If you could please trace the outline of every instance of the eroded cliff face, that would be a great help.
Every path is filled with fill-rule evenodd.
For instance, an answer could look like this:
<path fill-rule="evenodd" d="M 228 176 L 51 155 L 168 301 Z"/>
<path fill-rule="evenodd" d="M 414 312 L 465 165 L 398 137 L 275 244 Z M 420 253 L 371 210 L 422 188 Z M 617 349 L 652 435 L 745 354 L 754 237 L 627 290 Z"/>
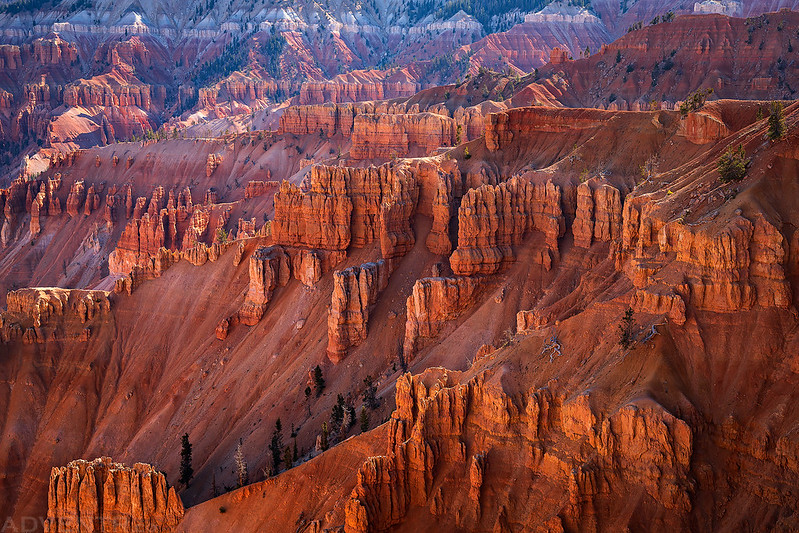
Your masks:
<path fill-rule="evenodd" d="M 548 267 L 559 257 L 558 240 L 566 229 L 561 208 L 560 188 L 550 182 L 538 186 L 522 179 L 514 178 L 496 186 L 487 185 L 470 191 L 463 197 L 458 212 L 458 246 L 449 259 L 454 273 L 461 275 L 493 274 L 515 259 L 513 246 L 518 245 L 530 230 L 543 231 L 547 247 L 540 252 L 540 263 Z"/>
<path fill-rule="evenodd" d="M 327 354 L 335 363 L 346 357 L 348 348 L 359 345 L 366 340 L 370 308 L 376 303 L 380 293 L 386 287 L 390 273 L 389 265 L 384 260 L 373 263 L 368 263 L 334 272 L 333 277 L 334 286 L 328 320 L 328 341 Z"/>
<path fill-rule="evenodd" d="M 444 327 L 448 321 L 452 320 L 472 306 L 476 300 L 476 293 L 479 288 L 479 280 L 473 277 L 466 276 L 453 278 L 437 277 L 417 280 L 414 285 L 412 294 L 408 297 L 406 305 L 406 320 L 403 350 L 405 360 L 410 361 L 418 349 L 421 338 L 431 338 L 436 336 Z"/>
<path fill-rule="evenodd" d="M 415 242 L 409 220 L 415 210 L 418 193 L 415 177 L 406 165 L 389 163 L 377 167 L 371 166 L 366 168 L 317 166 L 312 167 L 307 188 L 301 188 L 284 181 L 275 197 L 275 219 L 271 228 L 275 242 L 284 246 L 314 248 L 336 252 L 344 251 L 351 245 L 359 247 L 379 240 L 387 258 L 402 254 Z"/>
<path fill-rule="evenodd" d="M 577 189 L 577 198 L 576 215 L 572 227 L 575 245 L 588 249 L 595 242 L 609 242 L 619 240 L 622 230 L 622 200 L 619 190 L 608 184 L 594 184 L 590 182 L 580 183 Z"/>
<path fill-rule="evenodd" d="M 631 201 L 625 204 L 623 248 L 632 258 L 628 273 L 642 293 L 637 300 L 645 307 L 644 301 L 653 300 L 653 307 L 670 306 L 674 304 L 654 302 L 653 297 L 643 293 L 663 293 L 658 287 L 670 287 L 672 298 L 681 298 L 697 308 L 721 312 L 751 309 L 756 306 L 786 308 L 792 304 L 792 294 L 786 276 L 788 251 L 786 238 L 761 212 L 755 211 L 752 221 L 737 210 L 731 213 L 722 221 L 707 222 L 703 224 L 685 224 L 684 216 L 666 222 L 658 216 L 652 205 Z M 664 258 L 674 258 L 666 263 Z"/>
<path fill-rule="evenodd" d="M 546 524 L 547 530 L 601 530 L 620 518 L 618 506 L 607 514 L 607 495 L 642 492 L 649 496 L 639 503 L 639 511 L 655 518 L 655 523 L 685 528 L 691 507 L 689 495 L 693 482 L 688 468 L 693 450 L 691 428 L 652 401 L 637 401 L 603 414 L 593 411 L 589 393 L 568 398 L 556 385 L 514 395 L 505 392 L 502 386 L 490 380 L 490 373 L 479 373 L 464 383 L 461 376 L 437 368 L 417 377 L 405 376 L 397 382 L 396 408 L 389 423 L 387 455 L 369 458 L 358 472 L 357 484 L 346 505 L 345 532 L 363 532 L 386 529 L 424 515 L 439 525 L 472 530 L 493 530 L 510 519 L 517 524 Z M 540 479 L 547 478 L 547 490 L 538 495 L 548 504 L 529 505 Z M 503 475 L 513 476 L 514 483 L 502 484 Z M 511 442 L 497 435 L 513 435 Z"/>
<path fill-rule="evenodd" d="M 44 532 L 49 533 L 105 532 L 124 533 L 142 531 L 165 533 L 173 531 L 184 515 L 183 505 L 173 486 L 169 487 L 163 473 L 157 471 L 150 465 L 139 463 L 130 468 L 112 461 L 109 457 L 103 457 L 92 461 L 80 460 L 72 461 L 66 466 L 53 468 L 50 478 L 47 518 L 44 523 Z"/>
<path fill-rule="evenodd" d="M 82 152 L 63 162 L 60 188 L 53 174 L 14 184 L 2 194 L 4 221 L 11 220 L 9 250 L 25 249 L 33 239 L 27 217 L 39 210 L 39 241 L 57 237 L 56 222 L 76 231 L 88 228 L 138 256 L 144 243 L 147 261 L 171 261 L 169 270 L 116 295 L 11 294 L 8 356 L 0 370 L 13 396 L 7 419 L 53 429 L 19 436 L 24 446 L 0 436 L 14 463 L 2 487 L 28 496 L 58 450 L 71 457 L 125 454 L 177 473 L 176 434 L 192 433 L 199 475 L 183 495 L 197 503 L 207 500 L 213 481 L 231 486 L 234 451 L 242 438 L 255 483 L 190 509 L 184 529 L 257 530 L 285 526 L 299 531 L 344 530 L 481 531 L 541 524 L 552 530 L 712 529 L 726 523 L 792 530 L 796 468 L 793 281 L 799 268 L 792 176 L 797 173 L 796 107 L 788 107 L 786 139 L 765 143 L 766 121 L 734 120 L 709 108 L 731 133 L 719 141 L 684 134 L 678 113 L 519 109 L 501 112 L 494 124 L 498 147 L 478 140 L 442 156 L 397 160 L 377 167 L 314 165 L 301 185 L 281 184 L 273 205 L 267 171 L 256 170 L 236 181 L 255 149 L 249 135 L 207 147 L 186 172 L 206 193 L 202 200 L 181 186 L 128 184 L 128 169 L 143 181 L 157 168 L 145 154 Z M 322 452 L 322 423 L 332 428 L 334 399 L 339 395 L 358 413 L 367 376 L 375 379 L 379 407 L 365 409 L 367 433 L 353 438 L 359 425 L 329 431 L 331 450 Z M 299 465 L 262 482 L 262 469 L 275 466 L 264 450 L 277 417 L 297 431 Z M 720 183 L 715 162 L 728 147 L 742 145 L 752 161 L 744 181 Z M 237 241 L 212 245 L 221 211 L 229 210 Z M 89 406 L 80 422 L 43 408 L 50 403 Z M 327 386 L 321 395 L 305 394 L 308 373 L 319 364 Z M 233 429 L 220 433 L 205 422 L 227 416 Z M 618 333 L 628 309 L 633 310 L 626 347 Z M 37 502 L 25 496 L 9 512 L 19 515 Z M 296 153 L 289 137 L 273 141 L 281 152 Z M 643 177 L 640 170 L 655 152 L 659 159 Z M 47 337 L 47 327 L 59 328 L 71 337 Z M 89 392 L 75 399 L 61 392 L 76 387 Z M 204 262 L 198 249 L 226 260 Z M 141 221 L 160 216 L 151 234 Z M 263 502 L 275 500 L 280 512 L 264 511 Z M 93 178 L 101 170 L 113 178 L 104 184 Z"/>
<path fill-rule="evenodd" d="M 86 341 L 92 336 L 93 320 L 102 320 L 111 309 L 111 299 L 108 291 L 52 288 L 25 288 L 9 292 L 6 298 L 7 310 L 0 314 L 0 341 L 9 343 L 19 340 L 26 344 L 68 341 Z M 65 322 L 75 324 L 75 328 L 63 328 L 60 322 Z M 69 329 L 78 330 L 73 332 L 65 331 Z"/>

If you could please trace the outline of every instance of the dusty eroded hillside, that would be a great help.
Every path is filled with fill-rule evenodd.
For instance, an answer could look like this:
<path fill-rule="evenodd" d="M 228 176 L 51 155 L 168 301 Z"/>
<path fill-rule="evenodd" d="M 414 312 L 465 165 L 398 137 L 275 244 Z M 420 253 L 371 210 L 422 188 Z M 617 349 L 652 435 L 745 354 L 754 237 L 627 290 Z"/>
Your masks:
<path fill-rule="evenodd" d="M 59 479 L 85 479 L 85 462 L 52 472 L 76 459 L 109 456 L 127 465 L 146 461 L 177 483 L 182 433 L 193 442 L 194 480 L 176 487 L 187 510 L 177 530 L 422 531 L 672 529 L 685 530 L 794 529 L 798 478 L 795 403 L 797 319 L 794 303 L 798 269 L 796 104 L 786 108 L 787 137 L 776 142 L 766 138 L 768 102 L 717 101 L 683 117 L 676 111 L 633 112 L 526 107 L 480 116 L 484 131 L 442 155 L 415 157 L 455 142 L 449 116 L 404 108 L 381 116 L 362 106 L 308 106 L 285 112 L 279 132 L 260 139 L 256 133 L 209 141 L 166 141 L 82 150 L 58 160 L 46 174 L 3 190 L 2 269 L 23 285 L 68 285 L 81 289 L 24 288 L 9 292 L 0 324 L 3 422 L 4 517 L 47 516 L 49 527 L 117 511 L 98 503 L 122 475 L 137 497 L 152 502 L 139 518 L 170 531 L 182 512 L 160 479 L 139 465 L 133 474 L 106 474 L 107 465 L 92 467 L 105 488 L 63 499 Z M 379 407 L 367 410 L 369 432 L 333 420 L 337 397 L 360 411 L 367 375 L 375 379 Z M 279 417 L 285 445 L 297 444 L 299 465 L 264 481 L 274 464 L 268 448 Z M 730 147 L 741 145 L 751 162 L 745 179 L 721 184 L 715 162 Z M 215 498 L 238 483 L 234 455 L 240 445 L 252 484 Z M 619 344 L 625 310 L 632 309 L 628 346 Z M 326 384 L 319 394 L 311 370 L 319 364 Z M 148 476 L 147 497 L 137 475 Z"/>

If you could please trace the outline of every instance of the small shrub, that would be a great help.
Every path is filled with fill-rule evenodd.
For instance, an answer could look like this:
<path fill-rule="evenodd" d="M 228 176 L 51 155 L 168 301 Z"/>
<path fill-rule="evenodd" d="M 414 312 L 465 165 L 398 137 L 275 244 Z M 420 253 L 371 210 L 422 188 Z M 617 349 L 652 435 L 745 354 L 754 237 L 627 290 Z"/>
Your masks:
<path fill-rule="evenodd" d="M 731 148 L 720 157 L 718 161 L 717 166 L 720 176 L 720 182 L 725 183 L 736 182 L 740 181 L 745 177 L 749 161 L 746 157 L 743 146 L 739 145 L 738 149 Z"/>
<path fill-rule="evenodd" d="M 223 514 L 226 512 L 226 507 L 222 506 L 219 507 L 219 512 Z"/>
<path fill-rule="evenodd" d="M 768 135 L 770 139 L 774 141 L 779 140 L 786 134 L 786 128 L 782 102 L 772 102 L 770 110 L 770 114 L 768 120 Z"/>
<path fill-rule="evenodd" d="M 619 344 L 626 349 L 632 345 L 633 321 L 633 309 L 628 307 L 622 319 L 622 322 L 619 326 L 620 335 Z"/>
<path fill-rule="evenodd" d="M 464 150 L 464 159 L 470 159 L 472 156 L 467 146 Z"/>
<path fill-rule="evenodd" d="M 683 118 L 691 112 L 698 110 L 704 105 L 707 99 L 713 92 L 713 88 L 708 88 L 704 90 L 698 90 L 690 94 L 680 105 L 680 113 Z"/>

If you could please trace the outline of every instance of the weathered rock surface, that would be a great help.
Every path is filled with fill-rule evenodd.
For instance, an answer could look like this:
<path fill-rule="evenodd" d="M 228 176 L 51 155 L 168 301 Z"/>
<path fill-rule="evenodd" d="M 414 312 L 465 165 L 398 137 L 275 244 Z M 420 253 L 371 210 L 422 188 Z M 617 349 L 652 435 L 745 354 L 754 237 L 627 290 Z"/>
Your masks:
<path fill-rule="evenodd" d="M 585 248 L 589 248 L 593 242 L 610 242 L 621 238 L 622 218 L 622 202 L 619 190 L 608 184 L 596 184 L 589 182 L 579 184 L 577 191 L 577 207 L 576 216 L 572 227 L 575 245 Z"/>
<path fill-rule="evenodd" d="M 280 286 L 285 286 L 289 279 L 291 274 L 289 257 L 281 247 L 272 246 L 259 248 L 250 256 L 249 267 L 249 286 L 246 298 L 238 314 L 240 321 L 246 325 L 256 325 L 263 315 L 274 290 Z"/>
<path fill-rule="evenodd" d="M 453 278 L 435 277 L 417 280 L 414 285 L 412 294 L 408 297 L 406 305 L 406 320 L 403 352 L 406 361 L 410 361 L 419 348 L 420 338 L 433 338 L 443 329 L 447 322 L 454 319 L 473 304 L 479 285 L 478 279 L 471 277 L 459 277 Z"/>
<path fill-rule="evenodd" d="M 21 336 L 24 344 L 55 342 L 69 340 L 84 342 L 91 336 L 91 326 L 87 323 L 102 319 L 110 311 L 111 305 L 110 292 L 98 290 L 67 289 L 43 287 L 19 289 L 8 293 L 6 298 L 7 310 L 0 314 L 0 342 L 10 342 L 18 340 Z M 73 324 L 71 329 L 80 331 L 67 339 L 64 324 Z"/>
<path fill-rule="evenodd" d="M 531 230 L 542 231 L 546 237 L 546 248 L 540 256 L 541 263 L 548 269 L 554 259 L 558 259 L 558 239 L 566 229 L 561 209 L 560 188 L 552 183 L 535 185 L 523 179 L 514 178 L 497 186 L 488 185 L 468 191 L 462 200 L 458 213 L 458 248 L 453 252 L 450 261 L 454 273 L 461 275 L 490 274 L 499 271 L 502 267 L 515 260 L 512 246 L 520 244 L 524 236 Z"/>
<path fill-rule="evenodd" d="M 150 465 L 139 463 L 130 468 L 114 462 L 108 456 L 91 461 L 81 460 L 72 461 L 66 467 L 54 467 L 50 477 L 47 518 L 44 522 L 44 532 L 49 533 L 71 533 L 96 532 L 131 533 L 141 531 L 164 533 L 172 532 L 184 515 L 183 505 L 174 487 L 169 487 L 163 473 L 159 472 Z"/>
<path fill-rule="evenodd" d="M 333 276 L 334 286 L 328 318 L 328 341 L 327 354 L 335 363 L 345 357 L 350 347 L 359 345 L 366 340 L 370 308 L 375 304 L 380 293 L 386 287 L 390 273 L 385 261 L 381 260 L 374 263 L 368 263 L 334 272 Z"/>
<path fill-rule="evenodd" d="M 275 219 L 271 225 L 275 243 L 287 246 L 337 251 L 344 251 L 351 245 L 359 247 L 378 240 L 387 258 L 403 254 L 413 245 L 414 239 L 409 220 L 415 209 L 418 193 L 414 175 L 405 167 L 388 163 L 377 167 L 371 166 L 366 168 L 315 166 L 311 169 L 308 189 L 304 190 L 287 182 L 282 182 L 280 190 L 275 196 Z"/>
<path fill-rule="evenodd" d="M 396 408 L 390 421 L 387 455 L 369 458 L 359 470 L 357 484 L 347 503 L 345 531 L 353 533 L 387 529 L 402 522 L 411 515 L 432 517 L 441 523 L 471 531 L 499 528 L 507 513 L 521 523 L 547 524 L 548 530 L 602 528 L 605 518 L 593 513 L 609 493 L 644 491 L 647 495 L 646 511 L 677 528 L 685 525 L 691 509 L 689 490 L 692 483 L 689 469 L 693 445 L 690 427 L 652 401 L 642 400 L 619 407 L 615 412 L 597 413 L 591 408 L 588 393 L 569 398 L 550 387 L 512 396 L 481 374 L 464 383 L 443 369 L 433 369 L 421 376 L 406 375 L 397 382 Z M 547 479 L 546 505 L 529 505 L 528 491 L 535 490 L 539 479 Z M 500 472 L 514 472 L 514 483 L 502 483 Z"/>
<path fill-rule="evenodd" d="M 381 159 L 413 155 L 425 155 L 442 146 L 454 146 L 457 125 L 454 120 L 434 113 L 411 114 L 376 114 L 372 115 L 362 114 L 355 117 L 353 130 L 351 156 L 357 159 Z"/>
<path fill-rule="evenodd" d="M 697 308 L 718 311 L 750 310 L 753 306 L 786 308 L 791 305 L 792 297 L 786 277 L 787 243 L 783 235 L 759 212 L 753 221 L 736 214 L 725 222 L 691 227 L 678 219 L 666 222 L 658 218 L 650 204 L 630 201 L 625 203 L 624 216 L 623 246 L 634 254 L 632 277 L 637 287 L 642 288 L 664 279 L 688 302 Z M 667 266 L 658 260 L 657 254 L 674 254 L 675 263 Z M 678 278 L 669 277 L 669 271 L 677 268 L 682 272 Z"/>

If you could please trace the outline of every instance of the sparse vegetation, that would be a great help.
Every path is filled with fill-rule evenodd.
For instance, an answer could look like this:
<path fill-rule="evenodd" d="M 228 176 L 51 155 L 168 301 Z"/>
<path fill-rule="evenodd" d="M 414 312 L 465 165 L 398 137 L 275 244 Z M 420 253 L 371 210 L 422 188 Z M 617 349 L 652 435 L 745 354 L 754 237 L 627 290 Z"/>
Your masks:
<path fill-rule="evenodd" d="M 376 396 L 377 388 L 374 384 L 372 377 L 369 374 L 363 381 L 365 388 L 363 392 L 363 401 L 365 406 L 372 410 L 377 409 L 380 404 L 379 400 Z"/>
<path fill-rule="evenodd" d="M 315 392 L 317 397 L 321 396 L 322 392 L 324 391 L 325 385 L 325 381 L 323 377 L 322 371 L 319 365 L 314 368 L 313 375 L 313 381 Z"/>
<path fill-rule="evenodd" d="M 737 149 L 729 148 L 718 160 L 717 166 L 720 176 L 720 181 L 723 183 L 737 182 L 742 180 L 746 175 L 747 169 L 749 162 L 746 156 L 743 146 L 739 145 Z"/>
<path fill-rule="evenodd" d="M 323 422 L 322 427 L 322 431 L 320 441 L 320 450 L 325 451 L 329 448 L 328 433 L 328 427 L 326 422 Z"/>
<path fill-rule="evenodd" d="M 279 470 L 282 459 L 283 448 L 282 433 L 282 426 L 280 418 L 276 420 L 269 448 L 272 456 L 273 468 L 273 472 L 276 474 Z"/>
<path fill-rule="evenodd" d="M 240 438 L 234 458 L 236 466 L 237 482 L 239 488 L 248 484 L 249 480 L 248 467 L 243 452 L 243 442 Z"/>
<path fill-rule="evenodd" d="M 260 50 L 266 61 L 265 67 L 268 73 L 274 78 L 278 78 L 282 75 L 282 71 L 280 63 L 280 57 L 286 45 L 286 40 L 283 35 L 277 34 L 270 37 L 264 42 L 260 44 Z"/>
<path fill-rule="evenodd" d="M 182 446 L 181 451 L 180 477 L 179 482 L 185 486 L 188 487 L 193 476 L 192 459 L 192 446 L 189 440 L 188 434 L 184 434 L 181 439 Z"/>
<path fill-rule="evenodd" d="M 692 93 L 681 103 L 679 108 L 681 116 L 684 117 L 688 115 L 688 113 L 698 110 L 704 105 L 707 99 L 713 92 L 713 88 L 708 88 L 703 90 L 701 89 Z"/>
<path fill-rule="evenodd" d="M 369 414 L 366 408 L 366 406 L 362 406 L 359 417 L 360 429 L 362 433 L 369 430 L 370 420 Z"/>
<path fill-rule="evenodd" d="M 632 308 L 628 307 L 622 319 L 622 322 L 619 326 L 620 337 L 619 341 L 619 345 L 626 349 L 632 345 L 633 325 L 634 325 Z"/>
<path fill-rule="evenodd" d="M 782 102 L 772 102 L 770 109 L 770 114 L 768 120 L 768 137 L 773 141 L 779 140 L 786 134 L 786 127 Z"/>

